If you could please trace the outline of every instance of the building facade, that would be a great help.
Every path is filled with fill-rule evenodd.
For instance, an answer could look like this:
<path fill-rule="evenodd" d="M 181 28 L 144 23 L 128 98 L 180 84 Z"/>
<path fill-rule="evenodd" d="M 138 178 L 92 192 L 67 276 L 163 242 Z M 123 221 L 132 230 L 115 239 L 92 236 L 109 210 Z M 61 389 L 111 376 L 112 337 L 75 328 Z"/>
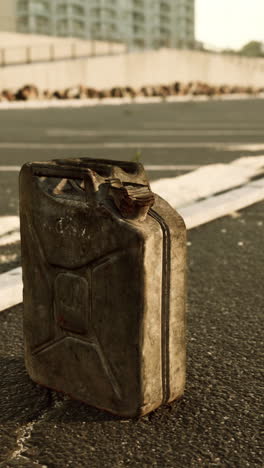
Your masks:
<path fill-rule="evenodd" d="M 129 50 L 142 49 L 150 49 L 164 47 L 183 47 L 192 48 L 194 44 L 194 20 L 195 16 L 194 5 L 195 0 L 7 0 L 0 0 L 0 31 L 16 31 L 22 33 L 40 34 L 67 37 L 76 37 L 86 39 L 110 41 L 120 41 L 126 43 Z"/>

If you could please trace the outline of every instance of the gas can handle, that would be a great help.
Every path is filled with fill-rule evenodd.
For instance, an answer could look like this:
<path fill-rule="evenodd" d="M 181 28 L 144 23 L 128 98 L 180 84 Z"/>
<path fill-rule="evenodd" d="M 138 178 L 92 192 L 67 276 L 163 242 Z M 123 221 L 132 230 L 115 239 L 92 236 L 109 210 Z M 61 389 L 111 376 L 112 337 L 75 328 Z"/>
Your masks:
<path fill-rule="evenodd" d="M 91 169 L 75 166 L 67 166 L 50 165 L 52 164 L 47 165 L 39 163 L 32 163 L 31 166 L 34 175 L 41 177 L 50 177 L 66 179 L 71 180 L 84 180 L 84 190 L 86 193 L 87 199 L 93 196 L 97 189 L 98 183 L 98 179 L 95 174 Z"/>

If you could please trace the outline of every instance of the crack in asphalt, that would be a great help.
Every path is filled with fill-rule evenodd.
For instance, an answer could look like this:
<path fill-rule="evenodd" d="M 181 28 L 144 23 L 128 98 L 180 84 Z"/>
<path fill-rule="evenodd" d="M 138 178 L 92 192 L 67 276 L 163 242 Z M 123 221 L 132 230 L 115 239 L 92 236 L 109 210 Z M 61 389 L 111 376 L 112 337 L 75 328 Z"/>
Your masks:
<path fill-rule="evenodd" d="M 40 413 L 39 417 L 19 428 L 17 432 L 18 436 L 16 441 L 17 447 L 10 456 L 8 461 L 4 465 L 0 463 L 0 468 L 9 468 L 8 462 L 23 460 L 31 462 L 35 466 L 41 468 L 48 468 L 48 465 L 41 465 L 37 459 L 33 460 L 26 455 L 28 448 L 27 444 L 30 439 L 35 426 L 39 423 L 45 420 L 51 410 L 59 408 L 64 404 L 64 400 L 58 400 L 57 395 L 50 391 L 49 396 L 50 403 L 47 408 Z"/>

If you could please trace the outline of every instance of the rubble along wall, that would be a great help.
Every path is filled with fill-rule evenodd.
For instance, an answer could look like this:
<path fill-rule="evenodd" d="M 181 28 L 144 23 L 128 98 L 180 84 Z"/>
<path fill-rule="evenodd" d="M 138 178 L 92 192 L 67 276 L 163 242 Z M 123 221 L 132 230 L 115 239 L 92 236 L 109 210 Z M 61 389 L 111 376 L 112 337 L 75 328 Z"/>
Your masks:
<path fill-rule="evenodd" d="M 169 83 L 175 81 L 187 82 L 200 80 L 209 84 L 216 85 L 264 86 L 264 58 L 249 58 L 227 55 L 216 54 L 197 51 L 163 49 L 158 51 L 152 51 L 70 60 L 63 60 L 23 65 L 0 67 L 0 88 L 17 88 L 28 83 L 33 84 L 42 89 L 61 89 L 81 84 L 91 87 L 102 88 L 108 88 L 116 86 L 128 86 L 137 87 L 147 85 L 155 85 Z"/>

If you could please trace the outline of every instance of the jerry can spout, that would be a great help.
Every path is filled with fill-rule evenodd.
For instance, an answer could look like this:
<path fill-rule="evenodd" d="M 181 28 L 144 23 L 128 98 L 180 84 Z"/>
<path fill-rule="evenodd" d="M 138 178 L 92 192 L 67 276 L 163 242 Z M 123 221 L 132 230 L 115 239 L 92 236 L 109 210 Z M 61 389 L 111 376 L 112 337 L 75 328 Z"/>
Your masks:
<path fill-rule="evenodd" d="M 149 185 L 135 184 L 130 183 L 124 184 L 118 179 L 113 179 L 109 181 L 110 186 L 109 189 L 109 193 L 113 200 L 120 213 L 124 218 L 134 220 L 143 221 L 145 220 L 150 208 L 152 207 L 155 201 L 154 194 L 150 189 Z"/>

